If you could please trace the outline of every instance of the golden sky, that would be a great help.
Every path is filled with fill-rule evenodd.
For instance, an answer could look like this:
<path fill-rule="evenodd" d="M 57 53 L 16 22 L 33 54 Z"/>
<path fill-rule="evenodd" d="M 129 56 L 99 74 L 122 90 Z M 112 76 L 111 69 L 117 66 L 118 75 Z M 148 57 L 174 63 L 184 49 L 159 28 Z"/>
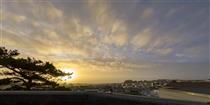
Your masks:
<path fill-rule="evenodd" d="M 11 49 L 18 49 L 23 57 L 28 56 L 47 61 L 53 62 L 59 68 L 75 72 L 74 78 L 69 82 L 78 83 L 100 83 L 121 82 L 127 79 L 141 80 L 142 79 L 206 79 L 210 77 L 209 64 L 209 4 L 208 0 L 198 1 L 160 0 L 150 0 L 146 1 L 138 0 L 133 0 L 129 1 L 123 0 L 117 0 L 115 1 L 107 0 L 23 0 L 1 0 L 1 14 L 0 18 L 1 24 L 1 45 Z"/>

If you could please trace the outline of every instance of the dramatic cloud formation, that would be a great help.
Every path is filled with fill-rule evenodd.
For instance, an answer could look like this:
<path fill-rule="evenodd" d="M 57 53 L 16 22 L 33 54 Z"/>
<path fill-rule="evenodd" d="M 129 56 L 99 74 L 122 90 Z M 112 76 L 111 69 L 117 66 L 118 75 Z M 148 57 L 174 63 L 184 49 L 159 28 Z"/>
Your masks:
<path fill-rule="evenodd" d="M 188 79 L 205 79 L 210 77 L 209 64 L 209 5 L 208 1 L 193 2 L 169 1 L 158 1 L 150 0 L 148 1 L 134 0 L 129 1 L 91 0 L 8 0 L 3 0 L 1 7 L 1 20 L 2 45 L 12 49 L 18 49 L 22 54 L 22 56 L 32 56 L 40 59 L 52 61 L 60 68 L 74 68 L 79 76 L 74 82 L 90 82 L 94 83 L 105 82 L 118 82 L 127 79 L 152 79 L 165 78 Z M 183 75 L 187 73 L 188 75 Z"/>

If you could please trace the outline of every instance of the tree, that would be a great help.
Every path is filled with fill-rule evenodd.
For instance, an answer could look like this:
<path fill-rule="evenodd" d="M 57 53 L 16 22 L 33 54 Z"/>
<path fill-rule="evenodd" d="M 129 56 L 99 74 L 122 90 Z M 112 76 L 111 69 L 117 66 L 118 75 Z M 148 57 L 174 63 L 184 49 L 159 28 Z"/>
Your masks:
<path fill-rule="evenodd" d="M 17 58 L 17 57 L 19 54 L 20 53 L 16 50 L 8 50 L 4 47 L 0 47 L 0 72 L 1 77 L 0 81 L 0 85 L 10 85 L 10 88 L 8 89 L 21 89 L 30 90 L 33 88 L 43 88 L 41 89 L 48 88 L 55 88 L 59 87 L 58 81 L 60 80 L 56 77 L 65 76 L 71 76 L 72 73 L 67 73 L 63 72 L 55 67 L 52 63 L 48 62 L 44 62 L 40 60 L 36 60 L 35 58 L 29 58 L 31 57 L 25 58 Z"/>

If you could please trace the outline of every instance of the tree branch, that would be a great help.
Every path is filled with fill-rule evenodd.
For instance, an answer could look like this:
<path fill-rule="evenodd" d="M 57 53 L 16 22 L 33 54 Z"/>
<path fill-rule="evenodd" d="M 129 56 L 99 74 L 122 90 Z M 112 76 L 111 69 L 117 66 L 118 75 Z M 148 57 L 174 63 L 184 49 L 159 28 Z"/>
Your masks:
<path fill-rule="evenodd" d="M 24 82 L 24 83 L 28 83 L 23 79 L 18 77 L 11 77 L 11 79 L 17 79 Z"/>

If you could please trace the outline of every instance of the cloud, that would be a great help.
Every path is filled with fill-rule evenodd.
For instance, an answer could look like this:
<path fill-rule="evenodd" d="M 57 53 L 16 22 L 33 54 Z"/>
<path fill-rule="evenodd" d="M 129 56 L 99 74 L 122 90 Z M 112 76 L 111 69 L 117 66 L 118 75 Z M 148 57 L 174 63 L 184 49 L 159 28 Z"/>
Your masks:
<path fill-rule="evenodd" d="M 195 46 L 186 48 L 176 53 L 176 55 L 178 58 L 182 58 L 188 60 L 185 62 L 204 62 L 208 61 L 209 63 L 209 46 L 207 45 L 197 45 Z"/>
<path fill-rule="evenodd" d="M 13 16 L 14 21 L 19 23 L 20 22 L 24 21 L 26 18 L 25 16 Z"/>
<path fill-rule="evenodd" d="M 1 8 L 0 11 L 0 21 L 3 21 L 5 18 L 3 14 L 3 10 Z"/>
<path fill-rule="evenodd" d="M 128 72 L 132 72 L 136 70 L 139 71 L 147 69 L 152 69 L 152 68 L 157 66 L 159 64 L 151 64 L 147 62 L 147 63 L 142 61 L 137 63 L 138 62 L 126 61 L 128 60 L 123 60 L 112 58 L 97 58 L 93 59 L 88 59 L 66 60 L 61 60 L 56 62 L 59 62 L 57 66 L 65 65 L 66 66 L 71 65 L 70 67 L 74 68 L 79 69 L 82 71 L 88 70 L 98 72 L 96 71 L 111 72 L 120 72 L 124 71 Z M 69 65 L 66 65 L 67 64 Z"/>
<path fill-rule="evenodd" d="M 47 29 L 43 29 L 43 34 L 47 36 L 53 38 L 51 39 L 56 39 L 60 36 L 53 30 Z"/>
<path fill-rule="evenodd" d="M 49 7 L 51 8 L 47 8 L 47 14 L 49 18 L 53 20 L 58 18 L 62 18 L 63 16 L 63 12 L 60 10 L 54 7 Z"/>
<path fill-rule="evenodd" d="M 145 19 L 150 18 L 153 16 L 154 12 L 155 11 L 151 8 L 146 8 L 146 10 L 145 8 L 140 16 L 141 17 Z"/>
<path fill-rule="evenodd" d="M 95 20 L 96 23 L 98 28 L 96 29 L 100 32 L 96 34 L 102 34 L 102 37 L 105 37 L 103 42 L 105 42 L 107 44 L 112 44 L 116 46 L 124 46 L 127 42 L 128 41 L 127 34 L 127 27 L 123 20 L 121 19 L 116 18 L 115 13 L 114 15 L 112 9 L 111 11 L 111 6 L 109 1 L 104 0 L 99 2 L 95 0 L 90 0 L 88 3 L 88 9 L 89 7 L 91 14 L 92 12 L 92 19 Z"/>
<path fill-rule="evenodd" d="M 175 8 L 168 10 L 168 11 L 165 16 L 167 17 L 174 16 L 172 15 L 176 14 L 177 11 L 183 8 L 178 8 L 180 9 L 177 8 L 173 9 Z"/>
<path fill-rule="evenodd" d="M 152 38 L 151 33 L 151 29 L 149 28 L 144 29 L 142 32 L 141 32 L 134 36 L 131 40 L 131 44 L 134 45 L 137 49 L 141 48 L 140 49 L 144 47 L 149 44 L 150 44 L 151 36 Z"/>
<path fill-rule="evenodd" d="M 58 56 L 55 58 L 63 58 L 64 54 L 66 56 L 72 57 L 77 56 L 86 57 L 93 54 L 95 52 L 91 50 L 96 46 L 97 42 L 98 41 L 96 37 L 92 35 L 93 33 L 91 27 L 84 25 L 78 18 L 70 17 L 66 18 L 61 10 L 57 8 L 49 2 L 43 2 L 42 4 L 36 3 L 32 5 L 31 3 L 35 3 L 33 2 L 23 2 L 33 6 L 35 5 L 40 8 L 28 8 L 28 11 L 31 11 L 37 18 L 31 18 L 27 19 L 27 21 L 23 23 L 19 23 L 21 22 L 26 20 L 26 18 L 24 18 L 30 14 L 26 12 L 20 15 L 16 14 L 15 11 L 10 11 L 10 9 L 6 9 L 7 15 L 6 23 L 11 22 L 6 26 L 13 31 L 9 33 L 13 32 L 11 36 L 16 37 L 20 37 L 20 39 L 19 40 L 18 38 L 8 39 L 9 38 L 9 34 L 8 32 L 4 34 L 5 38 L 4 38 L 6 45 L 7 45 L 16 46 L 20 46 L 17 48 L 25 49 L 23 50 L 27 51 L 28 48 L 33 47 L 34 52 L 36 52 L 35 56 L 39 56 L 39 55 L 52 57 L 50 56 Z M 15 8 L 19 8 L 16 10 L 21 10 L 22 7 L 18 7 L 18 5 L 15 5 Z M 13 44 L 13 45 L 9 42 L 8 43 L 9 40 L 13 42 L 18 44 L 17 45 Z M 25 40 L 27 41 L 23 41 L 24 44 L 19 43 L 20 40 Z M 25 32 L 26 29 L 29 32 L 26 34 Z M 71 23 L 65 22 L 69 21 L 70 19 Z M 23 33 L 27 35 L 25 36 L 23 37 Z M 19 3 L 20 5 L 23 3 Z M 9 21 L 12 20 L 12 22 Z"/>
<path fill-rule="evenodd" d="M 1 19 L 2 23 L 4 24 L 1 30 L 3 33 L 3 42 L 6 47 L 13 48 L 20 50 L 23 56 L 31 56 L 39 59 L 48 60 L 58 65 L 68 66 L 70 68 L 78 68 L 79 72 L 84 72 L 80 75 L 86 75 L 89 79 L 92 73 L 104 74 L 104 77 L 99 74 L 98 78 L 110 77 L 113 72 L 121 74 L 115 78 L 121 78 L 121 79 L 134 77 L 139 78 L 139 74 L 150 75 L 154 78 L 155 73 L 162 72 L 170 74 L 170 66 L 167 67 L 168 71 L 161 65 L 169 63 L 175 63 L 173 65 L 180 63 L 186 64 L 195 61 L 199 63 L 207 62 L 208 51 L 207 32 L 204 27 L 209 24 L 204 24 L 200 27 L 201 22 L 206 22 L 205 18 L 198 18 L 203 16 L 204 11 L 198 15 L 191 12 L 187 8 L 180 11 L 176 8 L 172 6 L 168 7 L 162 6 L 159 7 L 159 3 L 155 4 L 158 7 L 148 4 L 148 7 L 140 6 L 139 3 L 128 4 L 115 3 L 105 0 L 100 2 L 95 0 L 85 1 L 79 1 L 79 3 L 63 2 L 52 2 L 50 1 L 42 2 L 31 0 L 28 2 L 20 2 L 17 0 L 16 3 L 6 3 L 3 12 L 6 12 L 5 18 Z M 180 69 L 185 70 L 184 68 L 190 69 L 192 68 L 184 66 Z M 181 14 L 178 20 L 176 19 L 177 13 Z M 191 17 L 190 21 L 185 20 Z"/>
<path fill-rule="evenodd" d="M 4 9 L 2 9 L 1 12 L 1 20 L 4 21 L 8 21 L 9 20 L 14 22 L 15 23 L 20 23 L 26 20 L 28 18 L 26 16 L 18 14 L 14 14 L 11 12 L 7 11 Z"/>
<path fill-rule="evenodd" d="M 164 55 L 171 54 L 172 53 L 174 49 L 170 48 L 164 48 L 162 49 L 156 49 L 154 53 L 160 55 Z"/>
<path fill-rule="evenodd" d="M 106 35 L 104 39 L 104 42 L 108 44 L 112 44 L 120 47 L 123 46 L 128 43 L 128 40 L 127 29 L 125 25 L 126 24 L 122 24 L 124 23 L 120 21 L 115 21 L 112 26 L 111 30 L 111 34 L 110 35 Z"/>
<path fill-rule="evenodd" d="M 109 30 L 111 26 L 113 21 L 115 21 L 113 16 L 111 12 L 109 2 L 105 0 L 103 0 L 99 2 L 96 0 L 89 0 L 88 4 L 87 5 L 90 11 L 92 17 L 95 21 L 97 25 L 100 29 L 104 31 L 108 31 Z"/>
<path fill-rule="evenodd" d="M 35 13 L 34 14 L 38 15 L 38 17 L 47 18 L 51 21 L 55 21 L 59 19 L 62 19 L 64 16 L 63 11 L 57 8 L 49 1 L 45 1 L 43 2 L 39 2 L 34 4 L 38 7 L 33 9 L 35 10 L 31 10 Z"/>
<path fill-rule="evenodd" d="M 110 44 L 111 45 L 112 44 L 118 46 L 122 46 L 126 44 L 127 42 L 127 35 L 123 34 L 118 34 L 120 35 L 113 35 L 105 36 L 104 41 L 106 44 Z"/>

